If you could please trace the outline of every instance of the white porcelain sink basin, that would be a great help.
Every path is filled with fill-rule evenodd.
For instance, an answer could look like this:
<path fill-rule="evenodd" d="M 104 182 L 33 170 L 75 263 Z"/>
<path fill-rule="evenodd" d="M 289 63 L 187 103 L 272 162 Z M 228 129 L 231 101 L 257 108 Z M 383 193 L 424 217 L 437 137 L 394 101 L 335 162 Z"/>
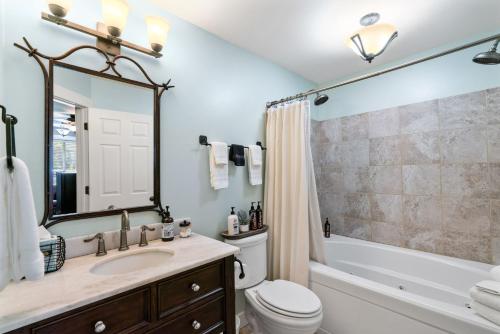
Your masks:
<path fill-rule="evenodd" d="M 99 275 L 113 275 L 126 274 L 132 272 L 160 266 L 167 264 L 174 254 L 174 251 L 165 249 L 159 249 L 142 249 L 131 251 L 126 251 L 122 254 L 117 255 L 108 259 L 101 261 L 93 266 L 90 270 L 91 273 Z"/>

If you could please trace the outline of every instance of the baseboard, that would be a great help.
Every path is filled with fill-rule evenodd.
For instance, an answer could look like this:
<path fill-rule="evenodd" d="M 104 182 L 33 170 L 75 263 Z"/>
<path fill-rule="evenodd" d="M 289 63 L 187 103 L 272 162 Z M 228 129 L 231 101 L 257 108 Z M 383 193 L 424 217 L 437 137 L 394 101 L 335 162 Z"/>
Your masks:
<path fill-rule="evenodd" d="M 331 334 L 333 333 L 327 332 L 327 331 L 320 328 L 320 329 L 317 330 L 316 334 Z"/>
<path fill-rule="evenodd" d="M 239 316 L 240 322 L 240 328 L 241 328 L 247 325 L 248 323 L 246 316 L 244 311 L 237 314 L 238 318 Z"/>

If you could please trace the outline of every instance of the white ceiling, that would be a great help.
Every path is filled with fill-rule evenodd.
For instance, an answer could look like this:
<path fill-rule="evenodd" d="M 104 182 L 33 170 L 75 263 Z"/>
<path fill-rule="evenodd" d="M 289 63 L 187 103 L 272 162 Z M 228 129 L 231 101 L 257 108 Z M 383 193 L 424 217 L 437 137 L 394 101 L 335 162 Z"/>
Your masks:
<path fill-rule="evenodd" d="M 228 41 L 268 59 L 318 84 L 366 70 L 371 66 L 379 65 L 400 59 L 410 55 L 449 43 L 460 42 L 486 32 L 498 31 L 500 27 L 500 0 L 302 0 L 150 0 L 168 11 Z M 365 14 L 373 11 L 381 13 L 381 21 L 393 24 L 398 28 L 399 36 L 384 53 L 370 65 L 364 62 L 345 46 L 345 39 L 359 28 L 359 18 Z"/>

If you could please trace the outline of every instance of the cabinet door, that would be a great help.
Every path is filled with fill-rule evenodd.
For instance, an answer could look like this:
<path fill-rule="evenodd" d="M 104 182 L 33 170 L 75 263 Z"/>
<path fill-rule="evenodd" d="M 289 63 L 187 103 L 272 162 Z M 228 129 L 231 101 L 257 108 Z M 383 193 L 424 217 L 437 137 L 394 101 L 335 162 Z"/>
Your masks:
<path fill-rule="evenodd" d="M 150 320 L 150 289 L 144 289 L 109 301 L 74 314 L 34 328 L 32 333 L 37 334 L 87 334 L 96 333 L 113 334 L 132 331 L 148 325 Z M 101 323 L 103 324 L 96 329 L 96 325 Z M 103 329 L 100 333 L 99 329 Z"/>
<path fill-rule="evenodd" d="M 167 322 L 160 327 L 148 332 L 148 334 L 209 334 L 222 333 L 224 329 L 224 320 L 225 316 L 224 311 L 225 300 L 223 296 L 218 298 L 172 320 Z"/>

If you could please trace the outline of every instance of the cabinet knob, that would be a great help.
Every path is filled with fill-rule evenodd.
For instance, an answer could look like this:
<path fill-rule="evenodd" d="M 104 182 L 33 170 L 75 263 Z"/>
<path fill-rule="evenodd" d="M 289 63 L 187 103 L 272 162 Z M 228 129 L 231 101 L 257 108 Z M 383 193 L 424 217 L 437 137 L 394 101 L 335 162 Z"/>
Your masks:
<path fill-rule="evenodd" d="M 197 330 L 201 328 L 201 323 L 195 320 L 194 322 L 193 320 L 192 327 L 196 330 Z"/>
<path fill-rule="evenodd" d="M 200 286 L 198 284 L 194 283 L 191 285 L 191 287 L 192 291 L 197 292 L 200 290 Z"/>
<path fill-rule="evenodd" d="M 97 321 L 94 326 L 94 332 L 97 333 L 101 333 L 105 331 L 106 327 L 106 326 L 103 321 Z"/>

